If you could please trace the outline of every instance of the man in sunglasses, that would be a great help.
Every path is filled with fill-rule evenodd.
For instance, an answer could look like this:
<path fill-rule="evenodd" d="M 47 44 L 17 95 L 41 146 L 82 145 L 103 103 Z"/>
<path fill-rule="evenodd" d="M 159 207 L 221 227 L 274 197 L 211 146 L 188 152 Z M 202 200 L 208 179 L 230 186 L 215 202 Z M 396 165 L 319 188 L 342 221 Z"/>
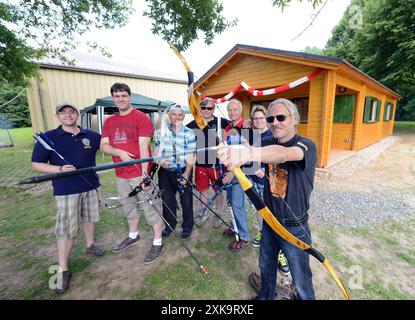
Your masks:
<path fill-rule="evenodd" d="M 311 236 L 308 221 L 309 200 L 313 188 L 316 160 L 317 160 L 315 143 L 309 139 L 298 135 L 297 130 L 300 118 L 296 105 L 286 99 L 277 99 L 270 104 L 266 118 L 273 135 L 274 136 L 263 139 L 261 148 L 249 146 L 242 149 L 227 147 L 218 151 L 218 158 L 231 170 L 247 162 L 254 161 L 266 163 L 266 179 L 264 189 L 264 201 L 275 217 L 289 232 L 306 243 L 311 245 Z M 284 240 L 264 221 L 261 241 L 259 262 L 261 274 L 262 286 L 257 298 L 261 300 L 273 300 L 275 296 L 276 275 L 277 267 L 277 255 L 281 248 L 286 255 L 297 292 L 297 299 L 315 299 L 308 254 Z"/>
<path fill-rule="evenodd" d="M 206 98 L 200 102 L 200 106 L 201 114 L 208 124 L 204 130 L 200 130 L 195 120 L 191 122 L 186 127 L 193 129 L 196 136 L 197 149 L 215 146 L 219 144 L 219 139 L 217 138 L 222 136 L 222 130 L 229 125 L 230 121 L 224 118 L 219 118 L 214 116 L 215 104 L 212 98 Z M 196 189 L 202 194 L 204 199 L 208 199 L 209 186 L 214 184 L 221 176 L 218 158 L 216 158 L 215 151 L 198 152 L 195 170 L 195 179 Z M 195 218 L 195 224 L 200 227 L 208 220 L 210 211 L 205 206 Z M 224 193 L 222 192 L 215 198 L 215 205 L 217 213 L 220 214 L 224 211 Z M 221 221 L 214 215 L 212 221 L 212 225 L 215 229 L 220 227 Z M 213 188 L 215 192 L 219 189 Z"/>

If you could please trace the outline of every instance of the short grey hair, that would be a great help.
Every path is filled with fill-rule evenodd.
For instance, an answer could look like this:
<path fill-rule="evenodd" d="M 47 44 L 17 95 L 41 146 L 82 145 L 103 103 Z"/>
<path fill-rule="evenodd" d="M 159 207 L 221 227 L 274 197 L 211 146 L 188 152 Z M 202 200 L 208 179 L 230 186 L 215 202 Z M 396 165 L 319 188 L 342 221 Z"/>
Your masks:
<path fill-rule="evenodd" d="M 297 106 L 291 101 L 287 99 L 281 98 L 279 98 L 270 103 L 268 110 L 267 116 L 269 116 L 270 115 L 272 110 L 276 105 L 281 104 L 285 106 L 287 108 L 291 115 L 293 119 L 293 120 L 297 120 L 298 123 L 300 123 L 300 117 Z"/>
<path fill-rule="evenodd" d="M 209 97 L 204 99 L 200 102 L 200 107 L 205 107 L 209 105 L 210 104 L 214 107 L 215 107 L 215 103 L 213 99 Z"/>
<path fill-rule="evenodd" d="M 242 111 L 243 111 L 243 107 L 242 102 L 238 99 L 230 99 L 227 105 L 228 108 L 231 104 L 235 104 L 239 106 Z"/>
<path fill-rule="evenodd" d="M 170 105 L 168 112 L 168 113 L 176 111 L 179 111 L 183 113 L 183 114 L 185 113 L 183 108 L 180 104 L 176 104 L 171 106 Z"/>

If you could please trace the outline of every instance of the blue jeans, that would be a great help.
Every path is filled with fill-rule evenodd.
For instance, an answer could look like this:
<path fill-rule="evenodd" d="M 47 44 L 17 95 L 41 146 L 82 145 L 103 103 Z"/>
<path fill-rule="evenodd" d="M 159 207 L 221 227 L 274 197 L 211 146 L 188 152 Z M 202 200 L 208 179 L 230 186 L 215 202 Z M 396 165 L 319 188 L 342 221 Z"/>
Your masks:
<path fill-rule="evenodd" d="M 261 290 L 257 297 L 258 300 L 275 300 L 275 293 L 277 269 L 277 257 L 281 248 L 287 259 L 294 284 L 297 290 L 297 299 L 302 300 L 314 300 L 315 296 L 312 281 L 312 273 L 309 264 L 309 254 L 284 240 L 271 229 L 268 224 L 264 221 L 260 246 L 260 256 L 259 261 L 262 284 Z M 309 226 L 307 224 L 296 227 L 285 227 L 289 232 L 307 244 L 311 245 L 311 238 Z"/>
<path fill-rule="evenodd" d="M 233 183 L 231 191 L 231 203 L 233 214 L 234 214 L 240 238 L 244 240 L 249 241 L 249 235 L 247 223 L 247 213 L 245 207 L 245 194 L 241 186 L 235 177 L 232 182 Z"/>
<path fill-rule="evenodd" d="M 257 193 L 262 201 L 264 201 L 264 184 L 263 184 L 256 182 L 255 182 L 249 177 L 250 180 L 252 184 L 254 189 Z M 252 207 L 254 206 L 250 199 L 248 197 L 248 202 L 250 203 Z"/>

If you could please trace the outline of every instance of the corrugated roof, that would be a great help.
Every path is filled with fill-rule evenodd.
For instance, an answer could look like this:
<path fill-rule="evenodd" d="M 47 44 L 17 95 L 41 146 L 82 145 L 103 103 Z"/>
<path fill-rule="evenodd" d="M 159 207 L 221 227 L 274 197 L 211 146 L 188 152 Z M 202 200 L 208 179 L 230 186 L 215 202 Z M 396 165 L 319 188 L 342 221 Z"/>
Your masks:
<path fill-rule="evenodd" d="M 156 70 L 155 68 L 136 63 L 138 61 L 131 59 L 122 59 L 124 60 L 95 55 L 89 53 L 77 51 L 77 52 L 65 53 L 69 60 L 74 59 L 74 65 L 70 65 L 60 59 L 48 58 L 43 59 L 39 62 L 41 67 L 87 72 L 104 74 L 125 76 L 137 78 L 172 82 L 185 83 L 187 84 L 187 79 L 179 75 L 170 73 L 165 70 Z"/>

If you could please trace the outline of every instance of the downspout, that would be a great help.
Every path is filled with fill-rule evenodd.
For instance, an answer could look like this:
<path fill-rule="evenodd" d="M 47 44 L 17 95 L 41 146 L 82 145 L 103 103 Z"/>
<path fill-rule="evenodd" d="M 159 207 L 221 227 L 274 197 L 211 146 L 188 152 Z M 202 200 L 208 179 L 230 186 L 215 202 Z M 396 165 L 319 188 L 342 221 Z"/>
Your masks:
<path fill-rule="evenodd" d="M 42 117 L 41 115 L 41 117 L 43 124 L 43 131 L 44 131 L 48 130 L 48 126 L 45 108 L 44 106 L 42 90 L 41 89 L 41 85 L 39 79 L 36 79 L 36 83 L 38 91 L 39 99 L 39 103 Z"/>

